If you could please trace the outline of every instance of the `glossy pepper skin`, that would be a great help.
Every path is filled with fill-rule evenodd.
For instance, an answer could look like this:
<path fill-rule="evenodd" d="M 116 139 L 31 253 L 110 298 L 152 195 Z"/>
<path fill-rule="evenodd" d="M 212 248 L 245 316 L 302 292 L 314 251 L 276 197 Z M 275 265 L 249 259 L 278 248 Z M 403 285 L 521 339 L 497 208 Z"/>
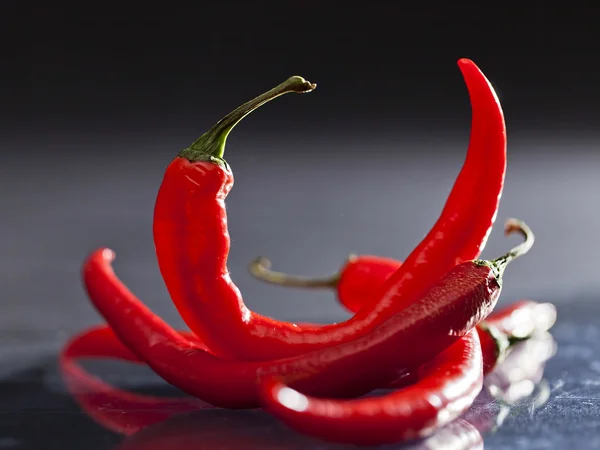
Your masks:
<path fill-rule="evenodd" d="M 292 287 L 336 288 L 338 301 L 347 309 L 352 312 L 358 311 L 370 293 L 374 293 L 381 286 L 398 270 L 402 263 L 393 259 L 367 255 L 356 256 L 352 255 L 339 272 L 331 276 L 319 278 L 313 278 L 297 276 L 274 271 L 270 269 L 271 263 L 267 258 L 258 258 L 250 264 L 250 272 L 258 279 L 273 284 Z M 552 304 L 546 302 L 542 303 L 527 299 L 523 299 L 515 302 L 494 313 L 486 319 L 486 323 L 494 326 L 500 333 L 506 335 L 512 343 L 527 338 L 536 333 L 549 330 L 555 323 L 557 316 L 556 307 Z"/>
<path fill-rule="evenodd" d="M 145 428 L 168 419 L 173 416 L 198 410 L 215 409 L 210 405 L 191 397 L 171 398 L 137 394 L 121 390 L 101 381 L 78 364 L 80 359 L 111 359 L 139 363 L 139 359 L 122 344 L 111 329 L 103 325 L 93 327 L 81 332 L 69 340 L 61 351 L 59 358 L 59 367 L 67 388 L 82 410 L 86 412 L 93 420 L 113 432 L 125 435 L 132 435 Z M 493 362 L 485 358 L 496 358 L 495 343 L 486 349 L 482 341 L 482 360 L 484 364 Z M 424 365 L 429 366 L 437 366 L 447 361 L 446 352 L 442 352 Z M 418 377 L 427 369 L 423 366 L 414 372 Z M 477 327 L 479 337 L 486 333 Z M 460 354 L 456 361 L 459 363 Z M 419 381 L 416 376 L 414 382 Z"/>
<path fill-rule="evenodd" d="M 120 342 L 112 330 L 106 324 L 89 328 L 72 337 L 61 350 L 59 357 L 59 367 L 67 389 L 82 409 L 96 422 L 115 433 L 130 435 L 171 417 L 192 411 L 211 409 L 211 416 L 202 416 L 199 421 L 192 421 L 189 425 L 197 424 L 194 428 L 199 439 L 205 438 L 205 431 L 202 427 L 209 417 L 220 417 L 215 409 L 203 402 L 192 398 L 175 398 L 157 397 L 124 391 L 109 385 L 88 372 L 78 364 L 80 359 L 109 359 L 140 363 L 139 359 Z M 544 362 L 553 355 L 552 338 L 547 333 L 536 335 L 530 342 L 517 342 L 506 359 L 500 362 L 500 366 L 485 383 L 491 382 L 491 388 L 495 392 L 489 401 L 505 392 L 515 392 L 519 395 L 523 395 L 524 390 L 515 390 L 510 387 L 529 379 L 538 382 L 540 378 L 537 374 L 543 372 Z M 483 340 L 487 333 L 481 323 L 478 328 L 485 376 L 487 367 L 495 365 L 497 353 L 493 337 Z M 449 438 L 454 436 L 461 443 L 465 443 L 463 426 L 455 427 L 459 420 L 435 433 L 435 437 L 426 441 L 438 449 L 434 443 L 446 443 Z M 467 418 L 480 431 L 485 432 L 498 424 L 488 416 L 490 410 L 486 409 L 484 415 L 479 409 Z M 437 367 L 444 356 L 444 351 L 426 364 Z M 495 316 L 505 316 L 510 307 L 493 313 L 484 322 L 489 322 Z M 418 382 L 418 376 L 425 371 L 422 366 L 410 382 L 400 387 Z M 524 370 L 513 371 L 514 367 L 528 368 Z M 169 436 L 177 436 L 176 428 Z M 541 345 L 527 346 L 532 343 Z"/>
<path fill-rule="evenodd" d="M 106 325 L 99 325 L 87 329 L 72 337 L 65 345 L 61 351 L 59 358 L 59 363 L 67 386 L 81 403 L 86 403 L 85 409 L 94 409 L 94 405 L 89 403 L 86 399 L 88 394 L 94 393 L 96 398 L 105 392 L 108 397 L 118 399 L 112 403 L 124 405 L 122 409 L 128 409 L 126 405 L 130 403 L 135 403 L 139 397 L 141 403 L 146 402 L 154 412 L 164 405 L 168 407 L 170 411 L 177 411 L 181 407 L 192 410 L 203 409 L 207 404 L 197 400 L 188 401 L 179 399 L 169 399 L 135 395 L 113 388 L 85 371 L 76 361 L 80 359 L 106 359 L 124 361 L 136 364 L 146 364 L 140 358 L 121 342 L 112 329 Z M 487 326 L 497 316 L 506 316 L 505 310 L 500 310 L 491 314 L 487 319 L 476 327 L 480 340 L 485 375 L 497 364 L 507 346 L 507 338 L 493 326 Z M 203 344 L 193 335 L 184 331 L 177 331 L 181 336 L 195 344 L 195 348 L 204 348 Z M 416 380 L 417 370 L 408 376 L 402 378 L 403 382 L 398 383 L 396 387 L 405 386 Z M 100 403 L 97 399 L 92 403 Z"/>
<path fill-rule="evenodd" d="M 508 337 L 499 331 L 499 330 L 489 323 L 490 315 L 486 320 L 478 324 L 475 330 L 478 335 L 478 339 L 481 349 L 483 372 L 484 377 L 491 373 L 504 359 L 506 355 L 510 350 L 510 343 Z M 398 378 L 383 388 L 392 389 L 399 389 L 404 388 L 418 382 L 420 376 L 422 372 L 421 368 L 404 373 Z M 436 365 L 438 356 L 425 364 L 432 365 Z"/>
<path fill-rule="evenodd" d="M 402 373 L 418 367 L 452 345 L 487 317 L 494 308 L 501 290 L 502 273 L 510 261 L 527 252 L 533 244 L 534 236 L 524 223 L 513 220 L 506 223 L 506 233 L 521 231 L 527 239 L 505 255 L 493 261 L 469 261 L 456 266 L 429 288 L 422 298 L 394 315 L 366 336 L 299 356 L 269 361 L 250 361 L 224 360 L 200 348 L 177 332 L 148 309 L 117 278 L 111 266 L 115 254 L 109 249 L 96 250 L 86 261 L 83 271 L 84 284 L 94 305 L 124 345 L 145 362 L 163 379 L 186 392 L 216 406 L 235 408 L 255 407 L 259 405 L 258 387 L 268 377 L 278 377 L 293 387 L 309 394 L 339 397 L 359 396 L 392 382 Z M 404 343 L 419 342 L 418 350 Z"/>
<path fill-rule="evenodd" d="M 483 370 L 481 350 L 477 331 L 473 330 L 430 362 L 419 368 L 418 382 L 401 390 L 379 397 L 348 400 L 317 399 L 301 394 L 273 378 L 266 382 L 262 391 L 265 408 L 293 429 L 328 441 L 365 445 L 378 445 L 425 437 L 458 417 L 469 408 L 483 387 Z"/>
<path fill-rule="evenodd" d="M 121 342 L 112 329 L 106 325 L 99 325 L 87 329 L 72 337 L 65 345 L 59 354 L 59 364 L 66 386 L 83 409 L 87 411 L 98 421 L 114 431 L 125 434 L 130 434 L 139 428 L 161 420 L 168 415 L 208 408 L 210 404 L 194 399 L 168 398 L 134 394 L 120 390 L 109 385 L 87 372 L 78 363 L 78 359 L 106 359 L 124 361 L 136 364 L 146 363 Z M 508 345 L 507 338 L 492 326 L 485 326 L 495 315 L 505 315 L 503 310 L 494 313 L 476 327 L 480 339 L 484 370 L 484 375 L 490 372 L 501 359 Z M 404 387 L 416 381 L 416 377 L 419 372 L 415 370 L 390 387 Z M 187 332 L 179 331 L 180 336 L 196 344 L 196 349 L 205 347 L 196 337 Z M 123 416 L 115 411 L 120 410 L 133 410 L 134 418 Z M 114 413 L 106 412 L 102 402 L 112 404 Z M 97 409 L 101 409 L 104 413 L 100 415 Z M 133 427 L 137 424 L 138 428 Z"/>
<path fill-rule="evenodd" d="M 315 86 L 296 77 L 231 113 L 174 160 L 167 169 L 157 197 L 154 218 L 154 239 L 160 269 L 172 299 L 186 323 L 216 355 L 241 360 L 264 360 L 294 356 L 350 341 L 369 333 L 386 320 L 420 298 L 428 287 L 457 264 L 477 258 L 485 244 L 495 218 L 503 186 L 506 166 L 506 136 L 502 110 L 494 91 L 486 78 L 472 61 L 462 58 L 458 63 L 468 88 L 473 112 L 470 143 L 465 162 L 439 219 L 426 237 L 409 256 L 400 269 L 348 321 L 321 327 L 308 327 L 279 321 L 254 313 L 247 308 L 227 269 L 227 258 L 230 246 L 225 205 L 225 199 L 233 184 L 233 174 L 222 158 L 226 137 L 235 124 L 251 111 L 277 95 L 293 91 L 307 92 Z"/>
<path fill-rule="evenodd" d="M 468 345 L 464 348 L 457 343 L 444 352 L 449 355 L 447 361 L 430 366 L 417 376 L 418 381 L 411 386 L 383 397 L 342 401 L 331 399 L 318 399 L 286 386 L 285 382 L 274 377 L 266 381 L 262 392 L 265 408 L 295 430 L 330 441 L 366 445 L 383 444 L 426 436 L 465 412 L 473 402 L 482 387 L 484 372 L 482 349 L 477 329 L 473 329 L 467 337 L 463 337 L 462 342 Z M 527 236 L 525 243 L 490 264 L 472 262 L 471 270 L 489 269 L 494 279 L 499 280 L 506 264 L 512 259 L 527 251 L 533 243 L 533 234 L 525 225 L 516 221 L 508 221 L 505 230 L 510 232 L 518 228 Z M 467 267 L 467 262 L 455 267 L 449 274 L 460 268 Z M 455 280 L 460 280 L 467 274 L 458 274 Z M 406 309 L 413 309 L 414 304 Z M 489 342 L 483 346 L 489 347 Z M 463 354 L 462 360 L 458 355 Z"/>

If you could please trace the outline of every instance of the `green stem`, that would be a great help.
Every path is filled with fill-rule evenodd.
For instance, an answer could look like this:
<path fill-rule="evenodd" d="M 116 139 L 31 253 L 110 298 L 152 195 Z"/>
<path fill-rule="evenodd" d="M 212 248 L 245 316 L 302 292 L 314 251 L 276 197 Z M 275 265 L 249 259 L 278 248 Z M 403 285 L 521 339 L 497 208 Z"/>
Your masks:
<path fill-rule="evenodd" d="M 249 114 L 264 104 L 284 94 L 293 92 L 300 93 L 307 93 L 315 89 L 316 85 L 307 81 L 303 78 L 298 76 L 293 76 L 281 84 L 257 97 L 245 103 L 227 115 L 218 122 L 208 131 L 201 136 L 189 147 L 181 151 L 178 156 L 185 158 L 191 161 L 203 161 L 224 162 L 223 158 L 225 147 L 227 137 L 236 124 Z"/>
<path fill-rule="evenodd" d="M 321 277 L 305 277 L 288 274 L 271 270 L 271 262 L 266 258 L 260 257 L 249 263 L 249 270 L 254 277 L 262 281 L 272 284 L 290 287 L 309 288 L 334 288 L 338 283 L 340 279 L 340 274 L 338 273 L 329 276 Z"/>
<path fill-rule="evenodd" d="M 510 347 L 514 346 L 519 343 L 530 339 L 531 337 L 531 335 L 524 336 L 522 337 L 518 337 L 513 335 L 509 335 L 511 336 L 508 336 L 509 345 Z"/>
<path fill-rule="evenodd" d="M 500 364 L 505 357 L 510 347 L 510 337 L 506 335 L 502 332 L 496 327 L 488 323 L 484 320 L 479 324 L 479 328 L 488 333 L 494 342 L 496 347 L 497 357 L 496 364 Z"/>
<path fill-rule="evenodd" d="M 509 235 L 516 232 L 520 232 L 525 238 L 524 242 L 515 247 L 505 254 L 491 261 L 477 261 L 479 264 L 491 267 L 494 271 L 497 279 L 501 280 L 505 270 L 509 263 L 515 259 L 527 253 L 531 248 L 535 240 L 535 237 L 531 229 L 523 221 L 516 219 L 508 219 L 505 224 L 505 235 Z"/>

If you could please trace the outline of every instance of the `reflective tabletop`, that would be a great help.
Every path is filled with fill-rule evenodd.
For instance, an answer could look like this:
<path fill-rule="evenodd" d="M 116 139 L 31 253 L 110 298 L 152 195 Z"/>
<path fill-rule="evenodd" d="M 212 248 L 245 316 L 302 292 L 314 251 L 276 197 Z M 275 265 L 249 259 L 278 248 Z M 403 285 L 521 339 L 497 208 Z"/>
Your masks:
<path fill-rule="evenodd" d="M 213 408 L 184 396 L 145 368 L 116 362 L 77 360 L 59 363 L 50 350 L 43 356 L 23 346 L 21 354 L 31 353 L 29 361 L 21 361 L 22 367 L 7 375 L 1 385 L 3 410 L 0 416 L 0 448 L 29 449 L 79 448 L 98 449 L 189 449 L 346 448 L 340 445 L 324 443 L 293 432 L 261 410 L 232 411 Z M 444 448 L 461 449 L 480 448 L 484 440 L 486 449 L 600 448 L 598 432 L 600 361 L 593 358 L 599 351 L 600 328 L 569 308 L 559 310 L 560 321 L 550 333 L 519 344 L 486 380 L 485 388 L 469 411 L 463 416 L 425 440 L 381 447 L 426 449 Z"/>
<path fill-rule="evenodd" d="M 20 188 L 0 199 L 17 214 L 3 218 L 2 226 L 11 239 L 2 252 L 2 311 L 0 325 L 0 449 L 193 449 L 344 448 L 298 435 L 261 410 L 231 411 L 210 408 L 181 394 L 144 367 L 105 361 L 58 361 L 58 354 L 71 335 L 101 321 L 81 288 L 80 267 L 85 255 L 98 246 L 109 246 L 118 253 L 114 268 L 128 286 L 159 315 L 179 329 L 184 325 L 168 297 L 157 267 L 151 235 L 152 206 L 166 162 L 163 149 L 177 146 L 168 140 L 129 149 L 129 156 L 101 152 L 107 143 L 98 144 L 93 161 L 76 153 L 59 162 L 41 154 L 31 170 L 37 180 L 34 186 L 20 177 L 23 159 L 3 159 L 0 168 L 2 177 Z M 552 150 L 562 146 L 551 142 L 520 152 L 529 142 L 515 140 L 497 225 L 509 216 L 526 220 L 538 237 L 532 251 L 507 270 L 500 307 L 523 297 L 556 303 L 559 319 L 550 333 L 523 344 L 486 380 L 486 387 L 468 413 L 424 441 L 390 445 L 385 448 L 468 448 L 505 449 L 600 449 L 600 333 L 600 286 L 595 262 L 599 213 L 584 201 L 572 201 L 583 192 L 599 195 L 599 153 L 581 149 L 568 155 Z M 309 275 L 334 272 L 350 252 L 404 258 L 434 222 L 464 158 L 465 141 L 450 143 L 448 153 L 433 153 L 423 146 L 415 155 L 384 153 L 377 159 L 366 160 L 350 143 L 318 157 L 320 164 L 298 151 L 291 156 L 272 153 L 266 161 L 241 150 L 232 141 L 230 162 L 236 174 L 236 183 L 228 201 L 232 247 L 229 265 L 249 307 L 281 319 L 328 323 L 348 318 L 332 292 L 288 290 L 256 282 L 247 272 L 247 262 L 260 254 L 269 256 L 280 269 Z M 518 238 L 504 238 L 499 225 L 495 226 L 483 256 L 499 255 Z"/>

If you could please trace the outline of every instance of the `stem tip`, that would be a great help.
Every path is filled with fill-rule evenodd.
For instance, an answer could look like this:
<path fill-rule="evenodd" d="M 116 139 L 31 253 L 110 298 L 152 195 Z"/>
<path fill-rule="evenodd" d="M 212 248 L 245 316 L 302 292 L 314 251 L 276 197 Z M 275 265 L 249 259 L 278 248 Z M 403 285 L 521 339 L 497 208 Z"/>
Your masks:
<path fill-rule="evenodd" d="M 316 88 L 316 83 L 312 83 L 306 80 L 300 76 L 291 76 L 287 81 L 282 84 L 288 87 L 289 90 L 299 93 L 306 93 L 310 92 Z"/>
<path fill-rule="evenodd" d="M 524 242 L 523 242 L 512 249 L 504 255 L 491 261 L 492 266 L 496 269 L 498 277 L 501 277 L 507 265 L 515 259 L 525 254 L 530 250 L 534 243 L 535 237 L 532 231 L 526 223 L 518 219 L 510 218 L 505 223 L 505 235 L 509 235 L 517 232 L 521 233 L 524 238 Z"/>
<path fill-rule="evenodd" d="M 189 147 L 181 151 L 178 155 L 191 161 L 210 161 L 219 164 L 226 164 L 223 158 L 227 138 L 232 129 L 246 116 L 264 104 L 282 95 L 293 92 L 298 93 L 306 93 L 310 92 L 316 88 L 316 84 L 310 82 L 299 76 L 292 76 L 282 83 L 268 91 L 243 104 L 224 117 L 218 122 L 208 131 L 201 136 Z"/>

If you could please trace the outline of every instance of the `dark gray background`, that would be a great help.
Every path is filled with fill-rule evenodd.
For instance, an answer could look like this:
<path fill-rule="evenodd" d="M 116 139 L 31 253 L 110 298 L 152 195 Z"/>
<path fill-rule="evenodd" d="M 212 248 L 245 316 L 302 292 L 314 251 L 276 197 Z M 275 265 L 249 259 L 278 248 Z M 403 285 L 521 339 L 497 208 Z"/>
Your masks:
<path fill-rule="evenodd" d="M 367 140 L 340 143 L 256 136 L 247 132 L 251 120 L 230 137 L 226 153 L 237 180 L 227 201 L 232 243 L 229 267 L 248 304 L 255 310 L 286 319 L 337 320 L 347 317 L 330 292 L 288 290 L 261 284 L 247 275 L 246 263 L 258 255 L 268 255 L 281 270 L 310 275 L 336 272 L 349 252 L 384 255 L 404 259 L 435 222 L 462 163 L 467 144 L 469 123 L 461 125 L 465 136 L 423 143 L 421 139 Z M 107 246 L 117 251 L 116 272 L 147 304 L 174 323 L 181 324 L 160 277 L 153 248 L 151 221 L 155 196 L 165 167 L 177 150 L 178 138 L 164 138 L 137 142 L 116 138 L 114 144 L 85 144 L 85 150 L 57 163 L 52 160 L 52 150 L 35 158 L 36 182 L 28 183 L 20 176 L 24 162 L 10 159 L 1 163 L 2 177 L 12 188 L 2 200 L 13 214 L 3 219 L 8 245 L 3 253 L 6 263 L 4 278 L 5 310 L 0 323 L 4 330 L 35 329 L 39 332 L 75 331 L 98 320 L 85 296 L 78 276 L 83 258 L 96 247 Z M 520 239 L 503 237 L 502 222 L 512 216 L 526 220 L 536 233 L 537 241 L 531 252 L 508 268 L 503 298 L 509 300 L 524 297 L 570 303 L 573 297 L 596 292 L 599 282 L 595 265 L 597 220 L 592 198 L 600 191 L 600 154 L 566 143 L 537 140 L 510 143 L 506 183 L 498 219 L 483 256 L 491 258 L 503 253 Z M 418 158 L 381 150 L 393 147 L 411 147 Z M 322 154 L 302 154 L 301 148 L 322 146 Z M 105 145 L 120 146 L 128 153 L 102 152 Z M 369 148 L 366 156 L 360 148 Z"/>
<path fill-rule="evenodd" d="M 459 57 L 472 57 L 496 87 L 507 117 L 509 164 L 499 216 L 483 256 L 496 257 L 518 240 L 502 236 L 502 222 L 508 217 L 520 217 L 532 227 L 538 239 L 531 253 L 508 268 L 502 303 L 526 297 L 559 305 L 558 354 L 548 365 L 547 377 L 554 393 L 546 408 L 524 418 L 515 413 L 486 444 L 486 448 L 597 448 L 598 366 L 596 359 L 599 278 L 596 267 L 599 221 L 597 199 L 600 192 L 599 111 L 596 10 L 551 7 L 544 1 L 519 9 L 429 5 L 407 9 L 370 1 L 369 6 L 270 5 L 264 1 L 241 6 L 130 10 L 100 6 L 92 13 L 82 9 L 7 2 L 4 31 L 9 52 L 0 87 L 0 176 L 2 313 L 0 317 L 2 391 L 0 433 L 6 448 L 79 448 L 87 434 L 94 432 L 96 448 L 109 448 L 121 439 L 106 433 L 78 412 L 63 389 L 54 368 L 54 352 L 73 333 L 100 320 L 82 290 L 79 273 L 84 256 L 100 245 L 117 251 L 116 272 L 142 300 L 173 325 L 183 325 L 168 297 L 156 264 L 151 233 L 152 207 L 162 174 L 172 157 L 232 108 L 295 73 L 319 83 L 316 91 L 306 96 L 285 96 L 247 118 L 230 136 L 226 155 L 237 180 L 227 201 L 232 245 L 229 266 L 250 308 L 283 319 L 331 322 L 348 317 L 330 292 L 300 292 L 261 284 L 246 274 L 246 263 L 259 254 L 270 256 L 278 269 L 310 275 L 334 272 L 349 252 L 379 254 L 403 259 L 433 225 L 463 161 L 468 142 L 470 114 L 467 92 L 455 62 Z M 288 432 L 281 443 L 298 438 Z"/>

